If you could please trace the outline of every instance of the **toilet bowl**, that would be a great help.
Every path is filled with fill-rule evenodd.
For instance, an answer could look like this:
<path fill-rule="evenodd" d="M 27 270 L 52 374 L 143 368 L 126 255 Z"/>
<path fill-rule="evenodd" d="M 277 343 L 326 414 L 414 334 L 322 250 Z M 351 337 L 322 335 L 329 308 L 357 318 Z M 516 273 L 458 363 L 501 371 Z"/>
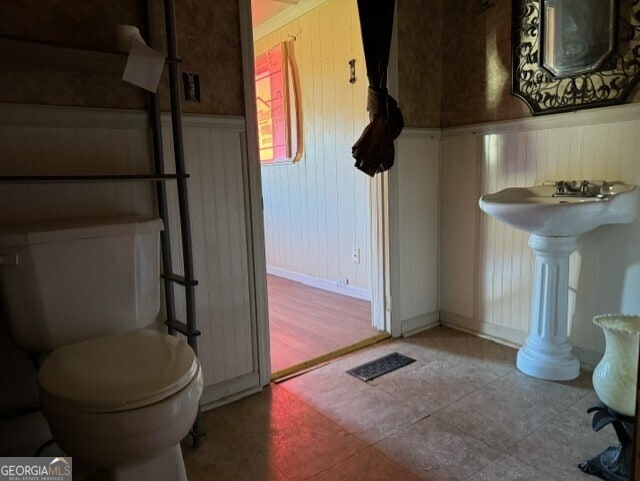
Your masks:
<path fill-rule="evenodd" d="M 111 480 L 123 481 L 170 480 L 182 481 L 187 480 L 179 444 L 195 421 L 203 385 L 200 365 L 193 351 L 182 339 L 146 329 L 96 338 L 63 347 L 53 352 L 44 362 L 39 373 L 39 383 L 43 413 L 59 446 L 80 463 L 107 469 Z"/>
<path fill-rule="evenodd" d="M 121 481 L 184 481 L 186 476 L 179 443 L 188 433 L 197 415 L 203 384 L 200 362 L 185 340 L 150 329 L 156 322 L 160 306 L 159 232 L 164 228 L 160 219 L 133 217 L 66 219 L 34 223 L 0 226 L 0 314 L 16 346 L 29 353 L 49 353 L 39 370 L 39 386 L 42 410 L 58 445 L 79 463 L 108 470 L 111 479 Z"/>

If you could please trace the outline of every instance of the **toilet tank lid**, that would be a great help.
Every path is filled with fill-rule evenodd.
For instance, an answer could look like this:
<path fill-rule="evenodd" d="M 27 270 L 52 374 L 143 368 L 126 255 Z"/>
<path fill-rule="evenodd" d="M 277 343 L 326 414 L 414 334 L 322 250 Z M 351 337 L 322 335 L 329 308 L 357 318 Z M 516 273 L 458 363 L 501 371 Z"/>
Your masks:
<path fill-rule="evenodd" d="M 158 232 L 163 230 L 163 221 L 157 218 L 134 216 L 126 217 L 100 217 L 60 219 L 0 226 L 0 248 L 25 246 L 44 243 L 49 243 L 98 237 L 115 237 L 148 232 Z"/>

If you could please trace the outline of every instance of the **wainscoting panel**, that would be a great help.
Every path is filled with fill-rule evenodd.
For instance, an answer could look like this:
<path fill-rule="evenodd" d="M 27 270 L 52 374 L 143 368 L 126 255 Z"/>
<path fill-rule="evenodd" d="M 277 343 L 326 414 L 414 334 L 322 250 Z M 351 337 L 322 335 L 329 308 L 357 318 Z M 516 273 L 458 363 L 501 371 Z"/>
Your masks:
<path fill-rule="evenodd" d="M 396 299 L 392 299 L 392 305 L 397 306 L 397 313 L 403 326 L 402 333 L 414 331 L 431 324 L 437 316 L 438 304 L 438 248 L 439 228 L 438 224 L 439 208 L 439 177 L 440 133 L 439 129 L 405 129 L 396 142 L 397 156 L 394 173 L 397 177 L 397 220 L 391 220 L 392 225 L 397 222 L 397 226 L 391 236 L 397 236 L 397 246 L 398 258 L 397 262 L 398 282 Z"/>
<path fill-rule="evenodd" d="M 197 316 L 202 335 L 199 342 L 206 386 L 211 387 L 207 400 L 213 402 L 216 391 L 232 395 L 227 386 L 224 390 L 213 389 L 216 385 L 233 386 L 235 378 L 256 379 L 257 366 L 254 312 L 251 308 L 251 281 L 249 271 L 250 248 L 248 238 L 242 141 L 245 129 L 243 118 L 235 117 L 185 115 L 183 126 L 187 170 L 190 174 L 189 191 L 196 276 L 200 282 L 196 290 Z M 0 105 L 0 174 L 87 174 L 144 173 L 149 171 L 150 155 L 146 115 L 142 112 L 15 105 Z M 154 184 L 146 182 L 27 184 L 21 185 L 0 184 L 0 224 L 57 218 L 120 215 L 156 215 Z M 19 366 L 18 370 L 1 377 L 0 389 L 17 394 L 14 398 L 3 397 L 2 410 L 35 402 L 35 373 L 22 354 L 11 346 L 0 354 L 4 366 Z M 174 252 L 174 271 L 182 272 L 175 183 L 170 180 L 167 184 L 171 215 L 169 224 Z M 167 172 L 173 171 L 171 128 L 167 118 L 163 118 L 163 134 Z M 176 290 L 178 316 L 184 321 L 184 302 L 182 289 L 178 286 Z M 24 385 L 29 387 L 20 390 L 9 386 Z M 237 385 L 247 389 L 246 382 Z"/>
<path fill-rule="evenodd" d="M 527 244 L 528 234 L 501 224 L 480 211 L 477 203 L 480 195 L 512 186 L 534 185 L 549 180 L 569 179 L 618 180 L 632 184 L 640 184 L 640 146 L 638 106 L 631 105 L 577 114 L 570 114 L 443 130 L 442 161 L 442 210 L 440 306 L 444 323 L 502 338 L 508 342 L 520 343 L 528 330 L 529 324 L 534 256 Z M 604 349 L 604 336 L 591 322 L 595 314 L 615 312 L 640 315 L 640 219 L 631 224 L 603 226 L 580 237 L 580 248 L 571 256 L 570 291 L 570 338 L 584 362 L 595 363 Z"/>
<path fill-rule="evenodd" d="M 195 273 L 199 283 L 196 293 L 196 304 L 198 324 L 203 332 L 202 341 L 202 359 L 204 371 L 210 384 L 215 384 L 250 373 L 254 370 L 254 340 L 252 336 L 248 270 L 248 252 L 242 172 L 243 159 L 240 142 L 243 129 L 243 123 L 235 130 L 221 130 L 215 126 L 207 127 L 188 127 L 185 131 L 185 146 L 186 168 L 190 174 L 189 193 L 194 251 L 197 255 L 195 265 Z M 178 272 L 182 272 L 179 232 L 177 194 L 174 182 L 168 185 L 172 241 Z M 181 319 L 185 318 L 184 296 L 180 295 L 176 299 L 177 314 Z M 172 147 L 169 135 L 164 135 L 165 149 L 169 152 Z M 171 169 L 172 159 L 168 155 L 166 159 L 167 171 Z"/>

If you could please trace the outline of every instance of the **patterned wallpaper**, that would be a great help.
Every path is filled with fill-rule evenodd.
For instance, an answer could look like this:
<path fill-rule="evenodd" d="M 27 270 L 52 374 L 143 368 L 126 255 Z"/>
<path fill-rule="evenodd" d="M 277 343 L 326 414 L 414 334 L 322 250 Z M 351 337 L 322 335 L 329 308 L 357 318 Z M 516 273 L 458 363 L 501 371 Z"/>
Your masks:
<path fill-rule="evenodd" d="M 399 100 L 407 127 L 440 127 L 441 118 L 441 35 L 442 25 L 441 14 L 442 8 L 441 0 L 398 0 L 397 5 Z"/>
<path fill-rule="evenodd" d="M 407 127 L 444 127 L 527 117 L 531 115 L 525 104 L 510 94 L 511 70 L 510 52 L 511 4 L 510 0 L 492 0 L 488 9 L 482 8 L 483 2 L 464 0 L 398 0 L 399 98 Z M 183 103 L 184 112 L 236 115 L 243 115 L 242 73 L 237 1 L 218 1 L 179 0 L 176 4 L 179 47 L 183 70 L 200 73 L 203 103 Z M 113 26 L 119 23 L 139 23 L 140 14 L 129 0 L 102 1 L 98 0 L 31 0 L 27 2 L 0 0 L 0 33 L 88 48 L 111 48 Z M 26 68 L 0 69 L 0 102 L 142 109 L 146 102 L 144 92 L 120 80 L 118 76 L 70 71 L 56 71 L 39 65 Z M 164 49 L 163 20 L 160 0 L 153 0 L 159 48 Z M 169 108 L 166 82 L 162 82 L 160 90 L 165 111 Z M 640 101 L 640 90 L 636 90 L 631 101 Z"/>
<path fill-rule="evenodd" d="M 462 0 L 442 0 L 442 127 L 446 127 L 527 117 L 532 116 L 525 103 L 511 94 L 511 0 L 493 0 L 489 2 Z M 628 101 L 640 102 L 640 90 L 637 89 Z M 488 9 L 482 6 L 488 4 Z"/>
<path fill-rule="evenodd" d="M 242 115 L 244 110 L 243 103 L 240 39 L 237 1 L 205 2 L 194 0 L 179 0 L 176 4 L 178 51 L 182 61 L 182 70 L 200 73 L 203 103 L 183 103 L 183 111 L 195 113 Z M 107 2 L 99 0 L 31 0 L 27 2 L 16 2 L 12 0 L 0 0 L 0 34 L 52 42 L 69 46 L 113 50 L 113 27 L 121 23 L 139 25 L 141 15 L 131 0 L 118 0 Z M 0 69 L 0 102 L 139 109 L 145 108 L 146 97 L 143 91 L 124 82 L 118 76 L 72 71 L 55 71 L 42 65 L 24 66 Z M 160 0 L 154 0 L 154 15 L 156 27 L 157 47 L 164 51 L 164 19 Z M 163 111 L 169 108 L 166 77 L 160 87 Z"/>
<path fill-rule="evenodd" d="M 520 118 L 529 116 L 529 110 L 523 102 L 510 94 L 511 76 L 510 46 L 511 12 L 510 0 L 495 0 L 487 11 L 479 8 L 480 2 L 460 0 L 443 1 L 443 34 L 442 38 L 443 60 L 443 72 L 442 127 L 475 123 Z"/>

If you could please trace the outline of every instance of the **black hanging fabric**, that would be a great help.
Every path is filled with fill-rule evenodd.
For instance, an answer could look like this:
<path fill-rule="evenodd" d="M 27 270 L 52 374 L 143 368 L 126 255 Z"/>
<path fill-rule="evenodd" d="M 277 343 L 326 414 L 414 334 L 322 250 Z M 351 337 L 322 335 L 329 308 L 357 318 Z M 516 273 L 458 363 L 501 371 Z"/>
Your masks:
<path fill-rule="evenodd" d="M 370 117 L 370 122 L 352 148 L 352 154 L 356 161 L 355 166 L 362 171 L 371 176 L 387 170 L 393 166 L 395 153 L 393 142 L 399 135 L 404 125 L 402 114 L 395 99 L 388 95 L 387 84 L 387 72 L 392 34 L 395 0 L 358 0 L 358 6 L 369 87 L 367 106 Z"/>

